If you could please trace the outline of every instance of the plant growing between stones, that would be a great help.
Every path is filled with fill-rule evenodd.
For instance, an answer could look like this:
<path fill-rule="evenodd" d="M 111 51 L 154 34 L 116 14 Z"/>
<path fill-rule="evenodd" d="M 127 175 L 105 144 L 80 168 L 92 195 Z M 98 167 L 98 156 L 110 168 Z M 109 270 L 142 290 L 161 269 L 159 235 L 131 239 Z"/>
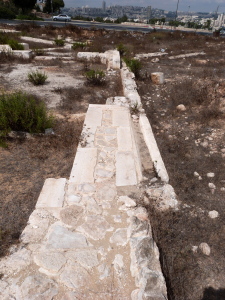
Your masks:
<path fill-rule="evenodd" d="M 85 73 L 85 77 L 86 77 L 88 83 L 94 85 L 102 85 L 105 81 L 105 73 L 103 71 L 97 70 L 92 70 L 94 69 L 90 70 Z"/>
<path fill-rule="evenodd" d="M 29 73 L 28 74 L 28 80 L 35 85 L 43 85 L 47 79 L 47 75 L 44 73 L 38 71 L 34 71 Z"/>
<path fill-rule="evenodd" d="M 121 43 L 117 45 L 117 50 L 119 51 L 121 56 L 123 57 L 123 56 L 127 55 L 129 50 L 128 49 L 124 44 Z"/>
<path fill-rule="evenodd" d="M 140 105 L 139 106 L 138 102 L 135 103 L 130 105 L 130 110 L 131 114 L 138 114 L 139 113 Z"/>
<path fill-rule="evenodd" d="M 65 41 L 62 39 L 55 39 L 54 41 L 57 46 L 62 47 L 65 45 Z"/>
<path fill-rule="evenodd" d="M 142 66 L 141 62 L 139 60 L 135 59 L 124 58 L 124 60 L 126 64 L 130 70 L 130 71 L 134 73 L 134 74 L 137 79 L 140 78 L 140 71 L 142 67 Z"/>

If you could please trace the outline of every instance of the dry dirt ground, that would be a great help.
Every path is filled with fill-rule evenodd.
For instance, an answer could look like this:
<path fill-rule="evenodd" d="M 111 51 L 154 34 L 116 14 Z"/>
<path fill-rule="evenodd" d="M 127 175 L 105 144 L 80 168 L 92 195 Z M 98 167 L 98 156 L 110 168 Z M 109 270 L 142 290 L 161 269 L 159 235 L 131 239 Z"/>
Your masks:
<path fill-rule="evenodd" d="M 121 41 L 126 47 L 126 55 L 132 57 L 136 54 L 166 51 L 169 55 L 159 58 L 159 63 L 153 63 L 150 59 L 142 61 L 141 77 L 138 82 L 138 87 L 146 113 L 152 125 L 161 153 L 180 204 L 180 210 L 161 213 L 156 210 L 153 201 L 148 208 L 155 238 L 158 244 L 163 271 L 167 282 L 169 300 L 225 300 L 225 263 L 224 259 L 225 209 L 224 195 L 225 185 L 225 151 L 224 128 L 225 124 L 224 113 L 225 85 L 224 78 L 225 72 L 224 39 L 200 36 L 193 34 L 185 34 L 180 32 L 164 33 L 157 32 L 146 34 L 132 32 L 94 31 L 81 30 L 70 25 L 63 29 L 50 27 L 42 28 L 23 25 L 19 28 L 31 36 L 40 36 L 45 34 L 47 38 L 55 38 L 58 34 L 71 37 L 79 41 L 93 41 L 83 51 L 103 51 L 115 48 Z M 1 206 L 2 220 L 0 225 L 3 240 L 9 243 L 16 240 L 25 224 L 30 213 L 33 209 L 45 177 L 68 176 L 75 150 L 71 155 L 67 154 L 68 147 L 64 147 L 63 137 L 59 149 L 65 149 L 56 153 L 55 148 L 47 147 L 53 144 L 45 137 L 47 141 L 42 143 L 44 151 L 36 151 L 38 141 L 9 141 L 9 150 L 1 150 Z M 65 87 L 56 82 L 50 98 L 49 90 L 43 91 L 50 102 L 60 98 L 62 105 L 56 109 L 55 113 L 68 119 L 68 114 L 83 113 L 89 103 L 104 103 L 109 92 L 111 96 L 121 94 L 121 84 L 115 79 L 108 82 L 107 87 L 83 88 L 81 71 L 88 67 L 84 65 L 63 63 L 57 60 L 55 65 L 48 66 L 34 65 L 34 67 L 44 67 L 46 72 L 54 72 L 54 80 L 61 78 L 55 75 L 68 72 L 68 76 L 77 78 L 80 85 Z M 149 77 L 150 72 L 161 71 L 165 73 L 166 83 L 160 86 L 153 85 Z M 168 60 L 168 56 L 188 53 L 205 50 L 206 55 L 183 59 Z M 5 79 L 6 69 L 13 66 L 1 63 L 2 81 L 5 87 L 10 87 L 10 83 Z M 210 246 L 210 255 L 204 255 L 198 246 L 203 242 Z M 218 217 L 213 219 L 207 214 L 213 210 L 218 211 Z M 179 111 L 175 108 L 180 104 L 185 105 L 186 111 Z M 215 189 L 209 189 L 209 183 L 215 184 Z M 18 69 L 17 62 L 14 62 L 14 73 Z M 214 177 L 208 177 L 206 173 L 214 173 Z M 43 154 L 45 158 L 40 158 L 39 153 Z M 26 87 L 31 84 L 22 82 Z M 61 81 L 66 82 L 65 78 Z"/>

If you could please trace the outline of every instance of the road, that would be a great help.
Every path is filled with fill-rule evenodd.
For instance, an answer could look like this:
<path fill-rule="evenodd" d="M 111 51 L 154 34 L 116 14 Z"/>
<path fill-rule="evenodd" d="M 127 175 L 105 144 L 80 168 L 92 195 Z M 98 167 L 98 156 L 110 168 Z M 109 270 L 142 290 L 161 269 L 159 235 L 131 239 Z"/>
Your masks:
<path fill-rule="evenodd" d="M 59 27 L 61 27 L 65 26 L 69 24 L 75 25 L 84 28 L 92 28 L 94 27 L 100 29 L 115 30 L 119 31 L 126 30 L 133 31 L 146 32 L 144 33 L 150 32 L 154 30 L 153 28 L 149 28 L 149 25 L 145 25 L 141 26 L 133 25 L 135 26 L 125 24 L 103 23 L 96 22 L 82 21 L 78 20 L 69 22 L 52 21 L 51 19 L 46 19 L 43 21 L 33 21 L 25 20 L 27 21 L 16 20 L 12 20 L 0 19 L 0 24 L 4 24 L 15 25 L 23 23 L 34 23 L 41 26 L 52 25 Z M 196 31 L 194 30 L 192 31 L 202 35 L 212 35 L 212 33 L 210 32 L 206 32 Z M 160 31 L 170 31 L 174 29 L 162 29 L 158 28 L 155 30 Z"/>

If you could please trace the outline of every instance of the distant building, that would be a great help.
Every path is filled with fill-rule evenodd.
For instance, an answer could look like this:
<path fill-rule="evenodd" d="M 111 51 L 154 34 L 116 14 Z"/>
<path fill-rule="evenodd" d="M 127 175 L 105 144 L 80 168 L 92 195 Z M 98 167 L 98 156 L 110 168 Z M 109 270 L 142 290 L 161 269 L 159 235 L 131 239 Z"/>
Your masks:
<path fill-rule="evenodd" d="M 147 21 L 148 23 L 151 18 L 151 6 L 148 6 L 147 9 Z"/>
<path fill-rule="evenodd" d="M 106 10 L 106 2 L 104 0 L 102 3 L 102 9 L 104 13 Z"/>

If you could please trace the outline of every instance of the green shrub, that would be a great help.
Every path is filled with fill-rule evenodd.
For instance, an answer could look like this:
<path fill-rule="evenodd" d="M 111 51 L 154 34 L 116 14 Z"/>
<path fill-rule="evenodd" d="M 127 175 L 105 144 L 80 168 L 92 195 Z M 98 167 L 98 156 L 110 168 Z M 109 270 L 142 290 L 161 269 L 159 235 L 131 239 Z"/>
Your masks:
<path fill-rule="evenodd" d="M 65 41 L 61 39 L 55 39 L 54 41 L 57 46 L 61 46 L 61 47 L 65 45 Z"/>
<path fill-rule="evenodd" d="M 100 85 L 104 83 L 105 75 L 106 74 L 102 71 L 96 70 L 90 70 L 85 73 L 85 75 L 88 83 L 89 83 L 93 85 Z"/>
<path fill-rule="evenodd" d="M 47 79 L 47 75 L 44 73 L 38 71 L 34 71 L 30 73 L 28 73 L 28 80 L 35 85 L 43 85 Z"/>
<path fill-rule="evenodd" d="M 6 94 L 0 95 L 0 136 L 3 135 L 12 130 L 17 131 L 26 131 L 32 133 L 37 133 L 44 132 L 45 129 L 53 126 L 53 117 L 50 115 L 48 115 L 46 107 L 43 101 L 37 99 L 37 97 L 20 92 L 16 92 L 12 94 Z"/>
<path fill-rule="evenodd" d="M 24 15 L 20 14 L 21 15 L 17 15 L 16 19 L 23 20 L 35 20 L 44 21 L 44 19 L 42 18 L 40 18 L 33 14 L 28 15 Z"/>
<path fill-rule="evenodd" d="M 73 50 L 80 49 L 78 48 L 83 49 L 85 47 L 86 47 L 87 44 L 83 42 L 75 42 L 76 43 L 73 43 L 72 48 Z"/>
<path fill-rule="evenodd" d="M 120 53 L 121 56 L 123 56 L 127 55 L 129 51 L 128 52 L 128 48 L 123 44 L 121 42 L 118 46 L 117 44 L 117 49 Z"/>
<path fill-rule="evenodd" d="M 35 49 L 33 50 L 36 56 L 44 56 L 45 55 L 45 51 L 42 49 L 36 48 L 38 49 Z"/>
<path fill-rule="evenodd" d="M 24 50 L 24 46 L 19 43 L 15 40 L 13 39 L 9 39 L 7 42 L 7 43 L 12 49 L 13 50 Z"/>
<path fill-rule="evenodd" d="M 124 60 L 131 72 L 133 72 L 136 78 L 140 78 L 140 71 L 142 67 L 142 65 L 140 61 L 136 59 L 132 59 L 124 58 Z"/>

